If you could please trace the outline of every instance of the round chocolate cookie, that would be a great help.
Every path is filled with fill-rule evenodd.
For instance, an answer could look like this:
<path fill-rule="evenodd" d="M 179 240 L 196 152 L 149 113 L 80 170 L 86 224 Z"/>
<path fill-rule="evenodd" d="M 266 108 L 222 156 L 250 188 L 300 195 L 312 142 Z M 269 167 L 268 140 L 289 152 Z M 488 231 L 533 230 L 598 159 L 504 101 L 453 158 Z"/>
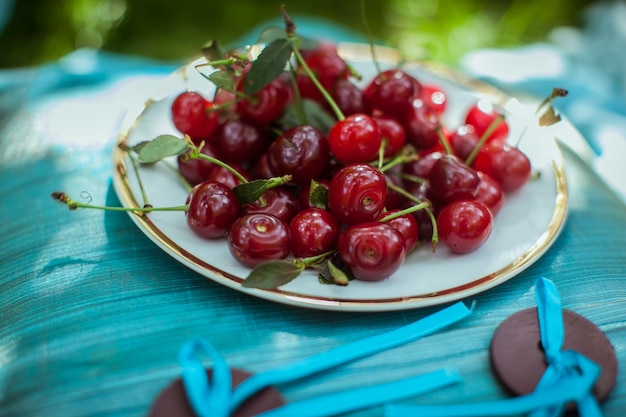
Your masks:
<path fill-rule="evenodd" d="M 196 417 L 188 401 L 183 384 L 181 379 L 176 379 L 158 396 L 149 413 L 149 417 L 169 417 L 173 416 L 182 417 Z M 249 398 L 234 412 L 233 417 L 250 417 L 278 407 L 284 405 L 285 401 L 279 391 L 273 387 L 268 387 Z M 231 368 L 232 382 L 234 388 L 252 374 L 241 370 Z M 207 375 L 211 378 L 211 370 L 207 370 Z"/>
<path fill-rule="evenodd" d="M 501 323 L 494 333 L 490 347 L 490 355 L 491 367 L 501 384 L 514 395 L 522 395 L 531 393 L 535 388 L 541 377 L 547 368 L 543 349 L 541 345 L 540 332 L 536 308 L 530 308 L 515 313 Z M 562 350 L 575 350 L 601 366 L 601 374 L 595 384 L 593 392 L 599 402 L 606 399 L 613 387 L 617 376 L 617 358 L 613 347 L 604 333 L 594 324 L 582 316 L 568 310 L 563 310 L 563 319 L 565 335 Z"/>

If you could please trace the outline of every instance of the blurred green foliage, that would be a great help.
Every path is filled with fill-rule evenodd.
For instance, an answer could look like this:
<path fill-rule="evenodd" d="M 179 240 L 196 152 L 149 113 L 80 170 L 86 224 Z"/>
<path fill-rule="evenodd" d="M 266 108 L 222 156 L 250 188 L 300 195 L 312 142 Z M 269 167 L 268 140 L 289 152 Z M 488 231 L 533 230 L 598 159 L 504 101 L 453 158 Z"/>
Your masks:
<path fill-rule="evenodd" d="M 134 54 L 165 60 L 184 60 L 197 55 L 201 46 L 210 39 L 218 39 L 222 44 L 229 45 L 268 20 L 279 18 L 279 6 L 283 2 L 292 16 L 310 16 L 329 20 L 365 38 L 361 16 L 359 0 L 287 0 L 281 1 L 240 0 L 220 1 L 122 0 L 15 0 L 11 18 L 0 36 L 0 68 L 36 65 L 54 60 L 80 47 L 100 48 L 109 51 Z M 377 42 L 396 46 L 412 58 L 431 58 L 452 64 L 468 50 L 487 47 L 504 47 L 544 40 L 552 28 L 565 25 L 578 26 L 583 8 L 592 0 L 365 0 L 368 26 Z"/>

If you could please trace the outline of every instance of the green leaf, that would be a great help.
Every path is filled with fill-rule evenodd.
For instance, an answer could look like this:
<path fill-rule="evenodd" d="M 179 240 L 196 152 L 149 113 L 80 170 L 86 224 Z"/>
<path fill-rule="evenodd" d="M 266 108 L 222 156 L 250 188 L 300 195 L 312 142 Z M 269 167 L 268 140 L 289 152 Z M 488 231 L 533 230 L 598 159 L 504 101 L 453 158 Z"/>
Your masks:
<path fill-rule="evenodd" d="M 261 263 L 254 268 L 242 283 L 242 286 L 247 288 L 270 289 L 275 289 L 297 278 L 304 269 L 304 264 L 301 262 L 293 262 L 285 260 L 275 260 Z"/>
<path fill-rule="evenodd" d="M 153 163 L 170 156 L 178 155 L 189 149 L 189 144 L 184 140 L 178 137 L 171 135 L 161 135 L 150 141 L 141 142 L 132 148 L 137 154 L 140 161 L 144 163 Z"/>
<path fill-rule="evenodd" d="M 248 204 L 253 202 L 259 199 L 268 188 L 270 181 L 265 179 L 258 179 L 246 183 L 240 184 L 234 187 L 233 190 L 238 199 L 241 204 Z"/>
<path fill-rule="evenodd" d="M 335 122 L 336 124 L 336 119 L 325 108 L 315 101 L 307 99 L 303 99 L 302 104 L 307 124 L 314 126 L 326 134 Z M 300 121 L 296 106 L 288 106 L 285 111 L 279 122 L 285 130 L 302 124 Z"/>
<path fill-rule="evenodd" d="M 328 208 L 328 189 L 324 186 L 314 180 L 311 180 L 311 183 L 309 195 L 309 200 L 312 206 L 317 208 L 326 209 Z"/>
<path fill-rule="evenodd" d="M 284 28 L 280 27 L 268 27 L 262 31 L 258 38 L 256 43 L 261 44 L 269 44 L 277 40 L 286 39 L 286 33 Z"/>
<path fill-rule="evenodd" d="M 244 81 L 244 93 L 248 95 L 252 95 L 258 92 L 279 76 L 284 69 L 292 53 L 292 41 L 288 39 L 277 39 L 266 47 L 252 64 L 249 71 L 246 75 Z"/>
<path fill-rule="evenodd" d="M 228 70 L 221 70 L 211 73 L 207 78 L 214 83 L 217 88 L 222 89 L 228 91 L 234 91 L 234 85 L 233 72 Z"/>

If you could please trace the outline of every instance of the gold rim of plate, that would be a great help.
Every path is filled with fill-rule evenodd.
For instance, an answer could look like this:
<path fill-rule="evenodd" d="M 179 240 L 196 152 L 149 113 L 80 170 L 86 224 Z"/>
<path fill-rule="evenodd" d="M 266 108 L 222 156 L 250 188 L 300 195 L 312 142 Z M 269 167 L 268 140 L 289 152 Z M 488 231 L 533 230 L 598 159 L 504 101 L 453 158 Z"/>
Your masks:
<path fill-rule="evenodd" d="M 266 290 L 244 288 L 241 284 L 244 278 L 218 268 L 188 252 L 157 227 L 145 213 L 129 212 L 130 216 L 141 230 L 159 246 L 184 265 L 204 276 L 216 282 L 244 293 L 272 301 L 295 306 L 317 309 L 340 311 L 355 311 L 366 312 L 417 309 L 459 300 L 486 291 L 516 276 L 541 257 L 555 241 L 564 226 L 567 215 L 568 201 L 568 191 L 563 159 L 559 158 L 550 161 L 556 184 L 556 199 L 553 214 L 546 229 L 532 246 L 510 263 L 495 271 L 466 283 L 435 292 L 380 299 L 346 299 L 303 294 L 278 289 Z M 376 58 L 381 62 L 403 65 L 408 68 L 416 67 L 486 95 L 496 104 L 505 104 L 511 97 L 495 87 L 483 82 L 465 76 L 450 68 L 432 63 L 403 62 L 400 53 L 395 49 L 376 46 Z M 113 182 L 118 196 L 125 207 L 139 207 L 139 198 L 133 193 L 129 181 L 129 171 L 127 165 L 127 152 L 117 145 L 113 153 L 114 171 Z M 348 60 L 357 61 L 371 58 L 370 46 L 364 44 L 342 43 L 338 47 L 340 55 Z M 149 99 L 135 112 L 129 112 L 130 117 L 118 136 L 118 145 L 124 144 L 132 130 L 136 126 L 145 110 L 155 103 L 155 99 Z"/>

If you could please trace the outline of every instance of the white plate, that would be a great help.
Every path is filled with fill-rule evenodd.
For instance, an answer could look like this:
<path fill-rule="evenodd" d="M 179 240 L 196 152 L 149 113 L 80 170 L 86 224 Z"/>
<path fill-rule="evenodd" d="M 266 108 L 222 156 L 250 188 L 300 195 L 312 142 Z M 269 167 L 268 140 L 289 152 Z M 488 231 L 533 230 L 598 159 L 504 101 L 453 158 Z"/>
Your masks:
<path fill-rule="evenodd" d="M 516 138 L 528 127 L 519 146 L 530 158 L 533 168 L 540 175 L 514 194 L 509 195 L 495 221 L 492 233 L 487 242 L 472 254 L 454 255 L 441 244 L 434 255 L 426 244 L 409 256 L 401 269 L 389 279 L 378 282 L 351 281 L 347 287 L 320 284 L 315 273 L 305 273 L 290 283 L 276 290 L 247 289 L 240 284 L 250 271 L 232 258 L 224 240 L 209 241 L 198 237 L 188 230 L 183 212 L 154 212 L 143 216 L 130 213 L 131 217 L 138 227 L 163 250 L 181 263 L 216 282 L 242 292 L 276 302 L 310 308 L 341 311 L 383 311 L 419 308 L 457 300 L 485 291 L 514 277 L 540 258 L 557 238 L 565 222 L 568 196 L 562 157 L 555 141 L 552 128 L 538 128 L 533 107 L 525 105 L 484 84 L 464 78 L 456 73 L 429 65 L 410 64 L 403 67 L 420 80 L 439 83 L 449 95 L 445 124 L 452 127 L 460 123 L 464 113 L 480 97 L 490 99 L 503 107 L 512 132 L 511 137 Z M 132 144 L 168 133 L 180 136 L 170 121 L 169 109 L 174 96 L 187 89 L 198 90 L 210 95 L 213 89 L 211 83 L 198 74 L 192 63 L 165 79 L 160 93 L 151 97 L 136 113 L 130 113 L 119 141 Z M 154 207 L 184 205 L 186 193 L 170 168 L 161 163 L 152 166 L 140 166 L 140 175 L 151 203 Z M 137 177 L 125 152 L 117 148 L 114 157 L 114 186 L 123 206 L 136 207 L 143 205 Z M 341 45 L 340 52 L 363 76 L 364 82 L 372 78 L 376 72 L 365 45 Z M 394 51 L 380 48 L 376 56 L 384 67 L 396 65 L 399 57 Z M 568 130 L 576 134 L 566 120 L 557 125 L 567 124 Z"/>

